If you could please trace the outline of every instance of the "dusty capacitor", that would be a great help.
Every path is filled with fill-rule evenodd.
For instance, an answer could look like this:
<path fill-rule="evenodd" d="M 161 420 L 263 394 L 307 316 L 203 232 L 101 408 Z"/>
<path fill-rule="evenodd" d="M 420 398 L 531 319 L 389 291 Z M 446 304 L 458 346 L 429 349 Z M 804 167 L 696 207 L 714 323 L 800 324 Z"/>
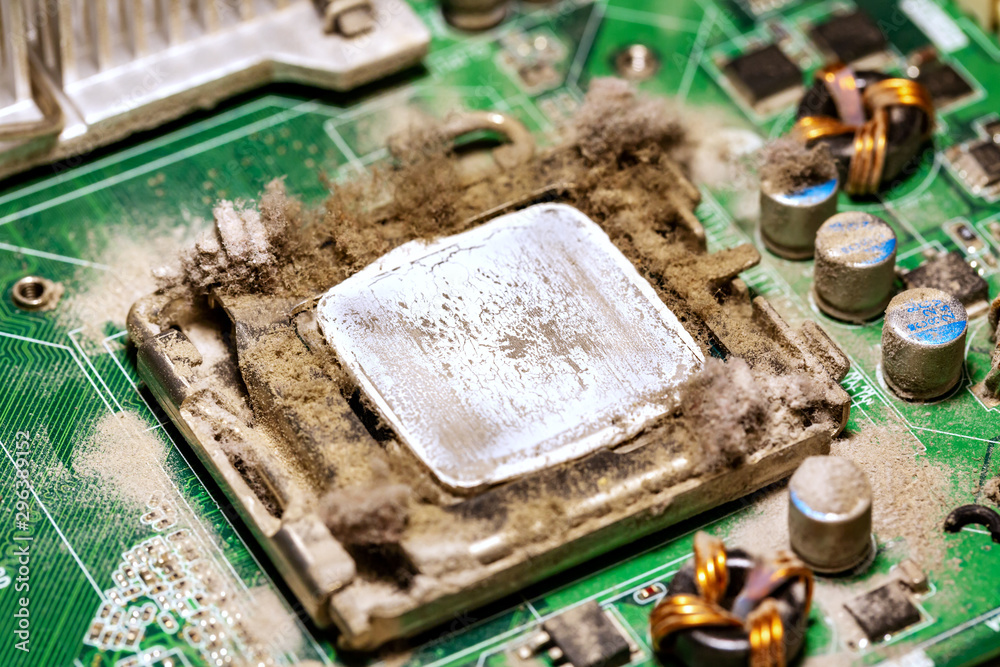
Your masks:
<path fill-rule="evenodd" d="M 822 223 L 837 212 L 837 200 L 839 188 L 839 179 L 831 160 L 828 177 L 804 184 L 796 184 L 786 178 L 777 178 L 766 175 L 762 176 L 760 192 L 760 230 L 762 239 L 767 248 L 777 255 L 789 259 L 807 259 L 813 255 L 816 234 Z"/>
<path fill-rule="evenodd" d="M 886 311 L 882 334 L 882 358 L 883 376 L 888 386 L 900 397 L 911 400 L 926 400 L 940 397 L 954 388 L 962 376 L 968 320 L 967 313 L 961 302 L 946 292 L 930 288 L 918 288 L 902 292 L 891 300 Z"/>
<path fill-rule="evenodd" d="M 861 322 L 883 313 L 892 295 L 897 241 L 892 228 L 882 219 L 864 212 L 853 211 L 836 214 L 822 224 L 815 238 L 814 294 L 818 307 L 832 317 L 851 322 Z"/>
<path fill-rule="evenodd" d="M 789 483 L 789 503 L 788 524 L 791 547 L 810 568 L 821 573 L 839 573 L 856 567 L 865 562 L 872 550 L 872 491 L 866 475 L 853 461 L 835 456 L 814 456 L 806 459 L 795 472 Z"/>

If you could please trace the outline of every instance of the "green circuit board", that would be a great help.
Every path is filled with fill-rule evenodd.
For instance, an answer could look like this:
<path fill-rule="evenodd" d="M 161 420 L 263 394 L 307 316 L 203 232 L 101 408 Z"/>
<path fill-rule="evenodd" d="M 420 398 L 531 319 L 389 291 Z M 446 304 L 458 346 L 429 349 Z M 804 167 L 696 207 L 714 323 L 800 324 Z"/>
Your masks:
<path fill-rule="evenodd" d="M 779 36 L 807 76 L 824 62 L 804 28 L 854 4 L 851 0 L 794 1 L 761 19 L 735 0 L 566 0 L 541 7 L 523 2 L 510 18 L 490 32 L 469 35 L 448 27 L 434 1 L 411 0 L 432 31 L 432 47 L 422 66 L 345 96 L 289 86 L 266 89 L 93 155 L 41 168 L 0 186 L 0 665 L 207 665 L 220 656 L 182 615 L 156 612 L 154 599 L 123 599 L 115 578 L 136 551 L 181 530 L 183 540 L 166 543 L 166 550 L 190 548 L 249 615 L 269 604 L 292 611 L 270 655 L 275 665 L 296 663 L 500 667 L 545 618 L 594 599 L 626 629 L 636 647 L 635 662 L 655 664 L 648 636 L 649 603 L 635 593 L 665 583 L 691 555 L 693 531 L 703 528 L 724 536 L 760 510 L 754 497 L 640 541 L 484 609 L 469 611 L 438 631 L 374 656 L 338 654 L 334 636 L 312 627 L 209 476 L 138 378 L 123 319 L 132 300 L 149 290 L 148 269 L 208 225 L 217 199 L 256 198 L 269 181 L 282 176 L 291 194 L 317 204 L 331 186 L 389 158 L 380 129 L 402 109 L 441 118 L 454 109 L 494 109 L 518 117 L 545 145 L 580 104 L 592 79 L 616 74 L 616 56 L 632 44 L 648 45 L 661 61 L 655 74 L 637 84 L 644 93 L 673 97 L 693 110 L 709 109 L 742 136 L 777 137 L 794 123 L 794 106 L 763 115 L 747 107 L 725 81 L 720 62 Z M 762 249 L 763 262 L 742 276 L 753 291 L 769 298 L 789 322 L 815 318 L 849 356 L 853 367 L 843 384 L 854 398 L 848 432 L 885 424 L 905 432 L 916 458 L 945 473 L 954 504 L 983 502 L 983 484 L 1000 474 L 1000 411 L 988 408 L 970 390 L 990 371 L 991 333 L 984 315 L 971 320 L 965 379 L 949 397 L 932 405 L 902 402 L 883 386 L 879 366 L 880 319 L 865 325 L 844 325 L 819 314 L 809 297 L 812 263 L 784 261 L 764 251 L 752 220 L 740 216 L 740 188 L 704 185 L 699 213 L 713 251 L 749 241 Z M 974 91 L 941 110 L 934 141 L 912 175 L 877 198 L 855 201 L 842 194 L 841 209 L 869 210 L 888 220 L 899 237 L 899 264 L 914 269 L 930 251 L 957 250 L 978 267 L 995 297 L 1000 285 L 1000 206 L 970 193 L 948 164 L 943 151 L 976 138 L 1000 108 L 1000 44 L 946 1 L 937 6 L 962 38 L 940 57 L 960 70 Z M 946 554 L 917 599 L 922 621 L 880 643 L 846 646 L 822 601 L 813 607 L 805 652 L 810 658 L 838 654 L 849 664 L 968 665 L 1000 655 L 1000 558 L 986 531 L 972 528 L 950 535 L 939 529 L 925 536 Z M 112 413 L 123 413 L 120 454 L 143 450 L 174 504 L 137 510 L 134 501 L 91 469 L 93 439 Z M 890 29 L 887 71 L 905 74 L 908 56 L 940 36 L 925 34 L 893 0 L 856 2 Z M 19 311 L 9 297 L 14 282 L 30 274 L 59 282 L 66 291 L 55 311 Z M 148 610 L 153 619 L 138 637 L 93 636 L 91 628 L 124 609 Z M 881 540 L 875 564 L 854 586 L 885 575 L 904 553 Z M 547 66 L 526 77 L 517 65 L 525 44 L 545 47 Z M 955 235 L 957 222 L 974 231 L 976 245 Z"/>

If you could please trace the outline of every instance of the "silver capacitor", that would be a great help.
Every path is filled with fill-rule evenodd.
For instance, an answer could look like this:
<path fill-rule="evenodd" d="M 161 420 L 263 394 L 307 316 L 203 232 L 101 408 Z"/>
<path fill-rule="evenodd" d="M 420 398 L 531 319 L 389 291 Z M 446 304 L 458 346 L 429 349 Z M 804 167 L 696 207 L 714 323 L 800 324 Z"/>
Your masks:
<path fill-rule="evenodd" d="M 508 0 L 441 0 L 444 17 L 454 26 L 463 30 L 476 31 L 484 30 L 494 27 L 504 19 L 508 10 Z"/>
<path fill-rule="evenodd" d="M 835 318 L 851 322 L 862 322 L 884 312 L 893 292 L 897 241 L 894 231 L 884 220 L 864 212 L 853 211 L 836 214 L 823 223 L 817 232 L 815 241 L 814 294 L 817 305 L 825 313 Z"/>
<path fill-rule="evenodd" d="M 942 396 L 956 386 L 962 376 L 968 323 L 967 313 L 963 305 L 953 296 L 943 291 L 930 288 L 917 288 L 900 293 L 891 300 L 887 308 L 882 333 L 882 364 L 883 376 L 888 386 L 900 397 L 911 400 L 928 400 Z"/>
<path fill-rule="evenodd" d="M 794 473 L 789 483 L 788 529 L 791 547 L 804 563 L 817 572 L 830 574 L 843 572 L 857 567 L 866 561 L 872 553 L 872 491 L 866 474 L 853 461 L 835 456 L 814 456 L 806 459 Z"/>
<path fill-rule="evenodd" d="M 816 234 L 822 223 L 836 213 L 839 182 L 837 176 L 828 180 L 802 188 L 790 190 L 779 181 L 765 178 L 761 180 L 760 199 L 760 233 L 765 246 L 776 255 L 792 260 L 807 259 L 813 255 Z"/>

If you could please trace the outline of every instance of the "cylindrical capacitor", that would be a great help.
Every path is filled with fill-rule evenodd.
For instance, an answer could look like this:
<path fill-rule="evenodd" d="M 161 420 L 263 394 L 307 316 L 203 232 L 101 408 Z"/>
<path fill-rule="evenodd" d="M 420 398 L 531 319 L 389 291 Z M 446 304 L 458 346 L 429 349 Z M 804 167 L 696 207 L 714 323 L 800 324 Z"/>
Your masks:
<path fill-rule="evenodd" d="M 836 214 L 821 225 L 817 233 L 815 243 L 814 293 L 818 307 L 832 317 L 852 322 L 861 322 L 883 313 L 892 295 L 895 277 L 896 237 L 892 229 L 885 221 L 868 213 L 854 211 Z"/>
<path fill-rule="evenodd" d="M 443 13 L 448 22 L 460 29 L 474 31 L 485 30 L 493 27 L 501 22 L 506 16 L 508 0 L 442 0 Z"/>
<path fill-rule="evenodd" d="M 856 567 L 866 561 L 872 551 L 872 491 L 866 475 L 856 464 L 847 459 L 834 456 L 814 456 L 806 459 L 795 472 L 789 483 L 789 503 L 788 524 L 791 547 L 807 566 L 821 573 L 839 573 Z"/>
<path fill-rule="evenodd" d="M 775 254 L 788 259 L 807 259 L 813 255 L 816 233 L 822 223 L 837 212 L 837 202 L 839 179 L 834 177 L 828 180 L 803 188 L 791 189 L 772 179 L 762 179 L 760 194 L 760 229 L 763 243 Z"/>
<path fill-rule="evenodd" d="M 951 390 L 959 381 L 962 376 L 968 320 L 967 312 L 958 300 L 946 292 L 929 288 L 917 288 L 900 293 L 891 300 L 887 308 L 882 333 L 882 361 L 883 377 L 891 389 L 902 398 L 913 400 L 926 400 L 939 397 Z"/>

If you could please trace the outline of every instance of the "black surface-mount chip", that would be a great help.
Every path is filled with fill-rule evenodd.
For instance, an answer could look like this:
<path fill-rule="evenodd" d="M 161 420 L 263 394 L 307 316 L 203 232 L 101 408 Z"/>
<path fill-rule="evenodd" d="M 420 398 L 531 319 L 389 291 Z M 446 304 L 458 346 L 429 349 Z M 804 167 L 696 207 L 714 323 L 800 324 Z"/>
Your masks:
<path fill-rule="evenodd" d="M 994 201 L 1000 194 L 1000 145 L 991 138 L 949 148 L 945 153 L 958 177 L 965 184 L 972 193 Z"/>
<path fill-rule="evenodd" d="M 576 667 L 621 667 L 630 662 L 631 656 L 629 643 L 617 626 L 613 623 L 596 602 L 591 601 L 549 619 L 542 625 L 553 644 L 562 651 L 565 661 Z"/>
<path fill-rule="evenodd" d="M 954 296 L 966 306 L 979 302 L 985 303 L 988 298 L 989 284 L 970 266 L 958 251 L 953 252 L 941 254 L 904 275 L 903 282 L 908 289 L 919 288 L 932 288 L 944 291 Z"/>
<path fill-rule="evenodd" d="M 968 150 L 969 154 L 982 171 L 986 178 L 986 184 L 991 185 L 1000 182 L 1000 145 L 992 141 L 985 141 L 970 146 Z"/>
<path fill-rule="evenodd" d="M 725 72 L 740 91 L 753 104 L 757 104 L 780 93 L 799 87 L 802 82 L 802 73 L 798 66 L 785 55 L 777 45 L 771 44 L 750 51 L 729 61 L 724 67 Z"/>
<path fill-rule="evenodd" d="M 836 16 L 812 28 L 809 35 L 824 53 L 846 64 L 852 63 L 885 50 L 887 45 L 886 37 L 876 23 L 863 10 Z"/>
<path fill-rule="evenodd" d="M 879 641 L 921 621 L 921 613 L 910 599 L 899 582 L 893 582 L 864 594 L 845 604 L 844 607 L 855 620 L 870 640 Z"/>
<path fill-rule="evenodd" d="M 963 76 L 960 72 L 951 65 L 937 60 L 934 60 L 923 65 L 919 69 L 919 74 L 915 77 L 917 81 L 925 86 L 931 95 L 936 106 L 943 106 L 968 96 L 975 92 L 973 87 Z"/>
<path fill-rule="evenodd" d="M 996 143 L 1000 143 L 1000 120 L 994 120 L 984 124 L 983 127 L 984 132 Z"/>

